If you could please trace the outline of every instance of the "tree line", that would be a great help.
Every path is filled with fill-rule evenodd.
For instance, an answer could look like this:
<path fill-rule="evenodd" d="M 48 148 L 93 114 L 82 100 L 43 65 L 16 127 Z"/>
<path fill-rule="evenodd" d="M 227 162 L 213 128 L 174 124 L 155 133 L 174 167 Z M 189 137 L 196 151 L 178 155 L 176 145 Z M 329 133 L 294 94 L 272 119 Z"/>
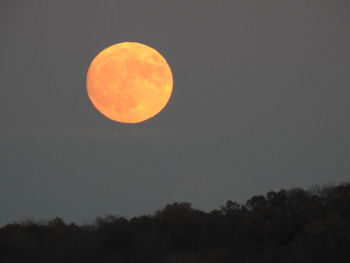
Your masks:
<path fill-rule="evenodd" d="M 322 262 L 350 263 L 350 183 L 344 183 L 334 186 L 315 186 L 307 190 L 295 189 L 272 191 L 264 195 L 253 196 L 245 204 L 229 201 L 221 207 L 210 212 L 204 212 L 192 207 L 190 203 L 172 203 L 150 215 L 141 216 L 128 219 L 123 217 L 111 216 L 98 217 L 92 225 L 67 224 L 60 217 L 45 221 L 27 221 L 8 224 L 0 228 L 0 262 L 7 263 L 74 263 L 108 263 L 112 262 L 131 263 L 231 263 L 235 262 L 244 263 L 290 263 L 299 262 L 303 263 Z"/>

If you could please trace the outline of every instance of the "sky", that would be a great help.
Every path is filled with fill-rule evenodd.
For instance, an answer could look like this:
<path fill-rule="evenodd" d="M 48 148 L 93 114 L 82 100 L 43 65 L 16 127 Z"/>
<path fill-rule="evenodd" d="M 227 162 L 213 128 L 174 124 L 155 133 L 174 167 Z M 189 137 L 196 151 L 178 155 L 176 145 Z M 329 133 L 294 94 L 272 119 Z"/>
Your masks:
<path fill-rule="evenodd" d="M 172 202 L 189 202 L 196 208 L 208 211 L 218 208 L 229 200 L 243 203 L 252 196 L 283 188 L 308 187 L 313 185 L 348 181 L 350 177 L 350 102 L 350 2 L 346 0 L 174 0 L 170 1 L 162 0 L 75 0 L 47 1 L 1 0 L 0 5 L 0 71 L 1 85 L 0 110 L 0 225 L 25 219 L 47 219 L 59 216 L 70 222 L 85 223 L 107 214 L 129 217 L 152 213 Z M 166 58 L 172 69 L 174 80 L 173 94 L 166 108 L 156 117 L 140 124 L 124 124 L 111 121 L 99 113 L 89 101 L 86 90 L 86 73 L 91 60 L 103 49 L 113 44 L 127 41 L 140 42 L 155 48 Z"/>

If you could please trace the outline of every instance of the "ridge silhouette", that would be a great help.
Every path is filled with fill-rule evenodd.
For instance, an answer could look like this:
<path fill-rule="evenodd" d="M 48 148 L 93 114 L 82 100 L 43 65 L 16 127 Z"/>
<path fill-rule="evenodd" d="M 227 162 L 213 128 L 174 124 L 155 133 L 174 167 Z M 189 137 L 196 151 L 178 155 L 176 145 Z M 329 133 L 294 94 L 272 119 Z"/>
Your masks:
<path fill-rule="evenodd" d="M 33 221 L 29 220 L 8 224 L 0 229 L 0 263 L 39 263 L 43 262 L 60 263 L 80 262 L 84 263 L 135 262 L 173 263 L 177 262 L 186 263 L 225 263 L 234 262 L 259 263 L 325 262 L 350 263 L 350 183 L 344 183 L 339 185 L 315 186 L 307 190 L 297 188 L 288 190 L 272 191 L 264 195 L 253 196 L 244 205 L 229 201 L 220 208 L 207 213 L 192 207 L 190 203 L 172 203 L 150 215 L 139 216 L 129 219 L 113 216 L 98 217 L 92 225 L 67 224 L 59 217 L 46 221 Z"/>

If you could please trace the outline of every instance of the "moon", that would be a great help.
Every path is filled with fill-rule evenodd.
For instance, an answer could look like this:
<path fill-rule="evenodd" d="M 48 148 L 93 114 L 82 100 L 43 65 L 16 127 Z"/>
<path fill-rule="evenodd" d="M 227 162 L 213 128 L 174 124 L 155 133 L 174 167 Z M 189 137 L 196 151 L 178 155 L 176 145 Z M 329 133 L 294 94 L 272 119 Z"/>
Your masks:
<path fill-rule="evenodd" d="M 154 49 L 144 44 L 133 42 L 123 42 L 111 46 L 103 50 L 92 60 L 87 73 L 87 90 L 88 96 L 95 108 L 102 114 L 111 120 L 123 123 L 137 123 L 142 122 L 151 118 L 158 114 L 167 104 L 171 96 L 173 88 L 173 78 L 170 66 L 162 55 Z"/>

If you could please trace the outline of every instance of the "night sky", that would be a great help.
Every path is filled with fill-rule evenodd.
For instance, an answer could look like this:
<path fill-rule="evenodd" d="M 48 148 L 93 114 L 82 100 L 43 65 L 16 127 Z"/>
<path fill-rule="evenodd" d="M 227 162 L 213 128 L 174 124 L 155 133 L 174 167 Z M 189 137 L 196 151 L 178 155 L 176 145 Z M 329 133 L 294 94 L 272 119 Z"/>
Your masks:
<path fill-rule="evenodd" d="M 62 0 L 58 1 L 36 0 L 1 0 L 0 5 L 0 72 L 1 84 L 0 109 L 0 225 L 27 218 L 41 219 L 59 216 L 78 223 L 91 222 L 95 217 L 110 214 L 128 217 L 151 213 L 175 201 L 192 203 L 194 207 L 208 211 L 221 206 L 229 199 L 244 202 L 253 195 L 282 188 L 309 187 L 315 184 L 337 183 L 350 179 L 350 89 L 350 2 L 346 0 L 180 0 L 122 0 Z M 113 44 L 125 41 L 141 42 L 155 48 L 166 58 L 172 69 L 174 78 L 173 96 L 165 109 L 157 116 L 141 124 L 121 124 L 107 119 L 92 106 L 86 92 L 86 73 L 91 60 L 103 49 Z"/>

